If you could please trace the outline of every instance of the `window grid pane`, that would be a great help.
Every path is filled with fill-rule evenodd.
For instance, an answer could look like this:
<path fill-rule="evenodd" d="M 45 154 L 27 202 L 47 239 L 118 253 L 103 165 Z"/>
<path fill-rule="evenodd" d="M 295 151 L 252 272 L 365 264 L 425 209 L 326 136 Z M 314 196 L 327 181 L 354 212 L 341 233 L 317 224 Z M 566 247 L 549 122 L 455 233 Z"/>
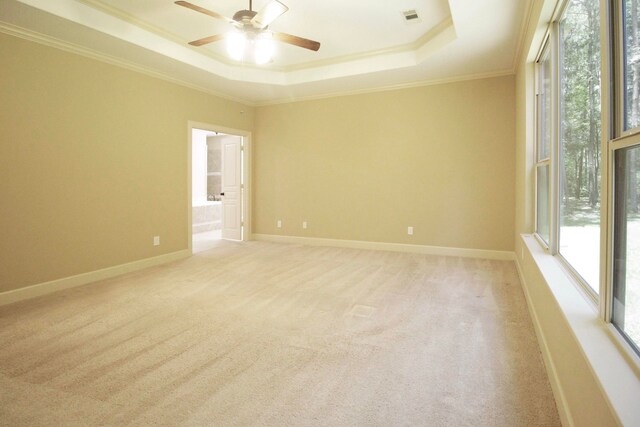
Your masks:
<path fill-rule="evenodd" d="M 550 210 L 549 187 L 549 165 L 547 164 L 537 166 L 536 178 L 537 180 L 537 202 L 536 229 L 538 234 L 547 245 L 549 245 L 550 239 Z"/>
<path fill-rule="evenodd" d="M 617 150 L 615 156 L 615 195 L 614 218 L 614 272 L 613 295 L 613 322 L 628 340 L 633 343 L 637 352 L 640 345 L 640 255 L 640 209 L 638 196 L 640 192 L 640 145 L 635 147 Z"/>
<path fill-rule="evenodd" d="M 624 77 L 625 123 L 625 131 L 640 126 L 640 14 L 639 8 L 640 0 L 625 0 L 623 17 L 624 21 Z"/>
<path fill-rule="evenodd" d="M 538 161 L 548 159 L 550 154 L 551 138 L 551 104 L 552 100 L 551 85 L 551 78 L 552 72 L 551 67 L 551 63 L 547 49 L 542 58 L 538 63 L 539 75 L 539 81 L 538 85 L 539 89 L 538 121 L 539 125 L 538 134 Z"/>
<path fill-rule="evenodd" d="M 560 126 L 559 195 L 560 214 L 559 251 L 562 255 L 595 292 L 599 291 L 600 240 L 600 141 L 601 129 L 600 110 L 600 51 L 599 28 L 599 0 L 571 0 L 560 24 Z"/>

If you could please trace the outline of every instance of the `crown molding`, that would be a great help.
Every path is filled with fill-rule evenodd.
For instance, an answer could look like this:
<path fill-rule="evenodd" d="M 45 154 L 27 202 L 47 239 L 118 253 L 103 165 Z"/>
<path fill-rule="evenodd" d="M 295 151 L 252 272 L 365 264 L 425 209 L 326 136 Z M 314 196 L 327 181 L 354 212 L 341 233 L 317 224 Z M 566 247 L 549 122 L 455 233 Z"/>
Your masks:
<path fill-rule="evenodd" d="M 250 107 L 258 107 L 339 97 L 406 89 L 418 87 L 429 86 L 513 75 L 515 71 L 511 69 L 494 72 L 471 74 L 440 79 L 424 80 L 415 82 L 381 86 L 372 88 L 334 92 L 318 95 L 284 98 L 258 102 L 233 96 L 206 88 L 152 69 L 126 61 L 40 33 L 0 21 L 0 32 L 12 36 L 75 54 L 153 77 L 191 89 L 231 101 L 240 103 Z"/>
<path fill-rule="evenodd" d="M 526 12 L 524 15 L 519 27 L 520 29 L 517 46 L 513 60 L 512 69 L 514 74 L 517 72 L 523 52 L 525 45 L 528 32 L 531 25 L 531 20 L 533 15 L 533 11 L 535 4 L 535 0 L 527 0 Z"/>
<path fill-rule="evenodd" d="M 252 107 L 256 104 L 249 100 L 232 96 L 228 94 L 212 90 L 152 69 L 127 61 L 90 49 L 40 33 L 17 26 L 6 22 L 0 21 L 0 32 L 12 36 L 78 55 L 156 78 L 223 99 L 240 103 Z"/>
<path fill-rule="evenodd" d="M 221 66 L 216 74 L 235 81 L 234 69 L 241 67 L 244 72 L 250 71 L 253 77 L 245 76 L 249 82 L 272 84 L 283 86 L 305 83 L 339 77 L 346 77 L 372 71 L 383 71 L 417 65 L 425 60 L 430 54 L 443 47 L 457 37 L 453 19 L 450 15 L 413 42 L 389 48 L 340 56 L 321 60 L 283 66 L 271 64 L 260 66 L 249 63 L 238 63 L 223 55 L 217 54 L 207 49 L 190 46 L 188 41 L 177 35 L 138 18 L 123 10 L 106 4 L 100 0 L 72 0 L 78 3 L 166 40 L 186 48 L 190 51 L 209 59 Z M 135 44 L 134 40 L 127 40 Z"/>
<path fill-rule="evenodd" d="M 237 66 L 237 64 L 225 56 L 217 54 L 208 50 L 192 46 L 188 44 L 188 40 L 186 40 L 176 34 L 153 25 L 143 20 L 139 19 L 128 13 L 122 10 L 106 4 L 99 0 L 74 0 L 76 1 L 119 19 L 123 21 L 136 26 L 175 43 L 183 45 L 193 51 L 206 56 L 219 62 L 223 63 L 228 66 Z M 252 67 L 257 69 L 260 67 L 254 66 Z M 243 64 L 245 67 L 247 64 Z"/>
<path fill-rule="evenodd" d="M 296 71 L 329 66 L 378 57 L 378 56 L 409 52 L 417 54 L 420 49 L 432 42 L 435 42 L 438 37 L 449 34 L 450 38 L 455 35 L 455 27 L 451 16 L 449 16 L 429 30 L 429 31 L 413 42 L 407 44 L 389 48 L 340 56 L 331 58 L 294 65 L 284 68 L 283 71 Z"/>
<path fill-rule="evenodd" d="M 310 101 L 346 96 L 350 96 L 415 88 L 462 82 L 467 81 L 478 80 L 501 77 L 510 76 L 515 74 L 514 70 L 510 68 L 505 70 L 483 73 L 478 73 L 439 79 L 424 80 L 415 82 L 381 86 L 373 88 L 334 92 L 325 94 L 300 97 L 293 97 L 280 99 L 269 101 L 255 102 L 253 106 L 258 107 Z"/>

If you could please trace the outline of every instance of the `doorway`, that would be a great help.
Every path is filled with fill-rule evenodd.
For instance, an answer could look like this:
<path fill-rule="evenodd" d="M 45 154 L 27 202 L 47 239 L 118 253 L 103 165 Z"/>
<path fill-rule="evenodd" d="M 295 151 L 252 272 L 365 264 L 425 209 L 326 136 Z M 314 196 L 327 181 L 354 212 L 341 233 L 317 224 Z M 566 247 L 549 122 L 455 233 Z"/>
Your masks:
<path fill-rule="evenodd" d="M 189 208 L 188 223 L 189 247 L 192 253 L 207 251 L 219 245 L 221 240 L 241 241 L 247 240 L 249 191 L 247 165 L 249 159 L 248 152 L 250 137 L 249 133 L 213 125 L 189 122 Z"/>

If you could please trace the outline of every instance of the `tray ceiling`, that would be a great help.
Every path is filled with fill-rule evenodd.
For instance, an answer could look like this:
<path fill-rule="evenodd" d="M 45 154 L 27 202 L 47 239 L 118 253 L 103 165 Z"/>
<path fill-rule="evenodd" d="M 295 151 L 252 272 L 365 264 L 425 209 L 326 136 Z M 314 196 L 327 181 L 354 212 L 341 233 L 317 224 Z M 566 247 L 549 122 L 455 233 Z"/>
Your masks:
<path fill-rule="evenodd" d="M 232 27 L 224 22 L 176 5 L 169 0 L 4 0 L 0 4 L 0 31 L 31 39 L 143 71 L 217 94 L 255 104 L 424 84 L 436 82 L 513 73 L 525 17 L 529 10 L 531 0 L 403 0 L 385 1 L 355 0 L 325 0 L 318 2 L 299 0 L 281 0 L 290 9 L 270 26 L 272 30 L 296 35 L 321 42 L 321 49 L 317 52 L 279 43 L 272 63 L 261 66 L 233 61 L 226 56 L 224 42 L 217 42 L 198 48 L 187 45 L 188 41 L 229 31 Z M 248 0 L 192 0 L 195 4 L 228 16 L 248 7 Z M 402 13 L 414 9 L 419 15 L 418 22 L 407 22 Z M 259 10 L 268 0 L 254 0 L 252 9 Z"/>

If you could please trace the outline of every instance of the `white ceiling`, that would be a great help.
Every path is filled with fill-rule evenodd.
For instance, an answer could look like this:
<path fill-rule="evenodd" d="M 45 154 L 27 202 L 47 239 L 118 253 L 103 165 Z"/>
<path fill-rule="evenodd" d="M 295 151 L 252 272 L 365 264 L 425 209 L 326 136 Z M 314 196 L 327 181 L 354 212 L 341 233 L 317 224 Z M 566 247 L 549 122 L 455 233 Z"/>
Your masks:
<path fill-rule="evenodd" d="M 269 26 L 270 30 L 292 34 L 322 42 L 318 52 L 280 43 L 272 63 L 263 66 L 234 62 L 226 56 L 223 41 L 196 48 L 188 45 L 188 41 L 226 32 L 232 27 L 227 23 L 179 6 L 171 0 L 0 0 L 0 31 L 52 45 L 162 77 L 206 91 L 252 104 L 260 104 L 425 84 L 513 73 L 526 15 L 529 11 L 531 0 L 281 0 L 290 9 Z M 239 10 L 248 8 L 248 0 L 192 0 L 191 2 L 229 17 Z M 415 8 L 421 18 L 419 23 L 406 23 L 401 12 Z M 254 0 L 253 9 L 258 11 L 269 0 Z"/>

